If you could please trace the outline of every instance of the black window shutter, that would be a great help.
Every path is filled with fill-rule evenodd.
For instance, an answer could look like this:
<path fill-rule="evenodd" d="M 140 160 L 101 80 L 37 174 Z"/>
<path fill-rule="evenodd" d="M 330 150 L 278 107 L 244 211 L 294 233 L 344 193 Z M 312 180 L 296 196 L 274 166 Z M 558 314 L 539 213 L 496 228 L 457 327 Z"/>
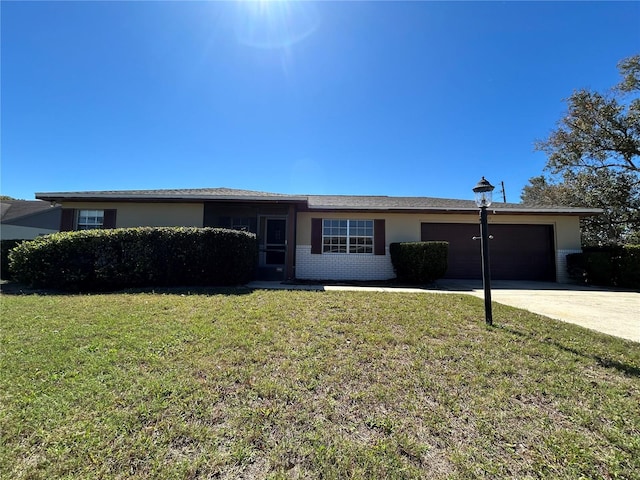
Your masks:
<path fill-rule="evenodd" d="M 375 219 L 374 222 L 374 255 L 385 255 L 386 238 L 385 235 L 385 219 Z"/>
<path fill-rule="evenodd" d="M 73 231 L 75 226 L 75 214 L 76 210 L 68 208 L 62 208 L 61 214 L 60 231 Z"/>
<path fill-rule="evenodd" d="M 322 218 L 311 218 L 311 254 L 322 254 Z"/>
<path fill-rule="evenodd" d="M 105 209 L 104 211 L 103 224 L 103 228 L 107 229 L 111 229 L 116 228 L 116 214 L 117 210 L 115 209 Z"/>

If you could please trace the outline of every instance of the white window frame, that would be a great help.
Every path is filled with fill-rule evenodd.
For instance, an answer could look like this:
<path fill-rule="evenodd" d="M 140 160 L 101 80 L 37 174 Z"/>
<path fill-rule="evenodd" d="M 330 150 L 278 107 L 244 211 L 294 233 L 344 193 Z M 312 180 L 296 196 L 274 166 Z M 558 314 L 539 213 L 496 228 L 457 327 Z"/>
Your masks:
<path fill-rule="evenodd" d="M 104 210 L 86 209 L 78 209 L 77 224 L 77 230 L 82 230 L 99 229 L 103 228 L 104 224 Z"/>
<path fill-rule="evenodd" d="M 322 254 L 345 254 L 374 255 L 374 221 L 371 219 L 323 219 L 322 224 Z"/>

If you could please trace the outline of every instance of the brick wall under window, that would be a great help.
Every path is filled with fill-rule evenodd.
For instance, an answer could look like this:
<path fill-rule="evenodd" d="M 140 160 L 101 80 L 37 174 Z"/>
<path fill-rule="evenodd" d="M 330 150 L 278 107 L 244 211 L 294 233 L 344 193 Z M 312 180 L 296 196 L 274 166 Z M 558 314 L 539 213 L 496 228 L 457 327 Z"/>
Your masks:
<path fill-rule="evenodd" d="M 322 255 L 312 254 L 311 245 L 297 245 L 296 250 L 296 268 L 295 275 L 298 279 L 321 280 L 384 280 L 395 278 L 395 274 L 388 251 L 386 255 L 354 254 L 346 255 Z"/>

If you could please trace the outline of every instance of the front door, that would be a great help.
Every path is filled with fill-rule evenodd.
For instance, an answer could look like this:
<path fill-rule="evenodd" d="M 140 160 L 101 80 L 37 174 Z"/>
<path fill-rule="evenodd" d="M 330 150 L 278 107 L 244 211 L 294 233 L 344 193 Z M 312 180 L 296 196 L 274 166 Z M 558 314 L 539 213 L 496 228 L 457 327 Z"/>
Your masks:
<path fill-rule="evenodd" d="M 260 249 L 260 258 L 258 274 L 259 278 L 265 280 L 283 280 L 285 271 L 287 240 L 287 222 L 285 218 L 276 218 L 266 217 L 264 220 L 264 235 L 261 242 Z"/>
<path fill-rule="evenodd" d="M 265 266 L 276 265 L 282 266 L 285 264 L 286 246 L 286 219 L 270 218 L 266 218 L 266 231 L 264 248 L 265 252 Z"/>

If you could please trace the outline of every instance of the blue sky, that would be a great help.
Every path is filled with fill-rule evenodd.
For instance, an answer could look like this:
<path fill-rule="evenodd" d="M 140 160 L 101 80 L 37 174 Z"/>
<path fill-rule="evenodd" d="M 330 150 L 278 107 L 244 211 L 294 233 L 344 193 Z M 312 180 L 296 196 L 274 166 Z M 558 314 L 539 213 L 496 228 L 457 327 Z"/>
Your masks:
<path fill-rule="evenodd" d="M 495 186 L 505 181 L 507 200 L 516 202 L 529 178 L 541 174 L 546 156 L 533 150 L 534 141 L 546 137 L 566 109 L 563 100 L 578 88 L 605 90 L 618 82 L 617 61 L 640 51 L 640 2 L 246 2 L 1 2 L 1 194 L 19 198 L 34 199 L 34 192 L 225 187 L 286 193 L 386 195 L 473 198 L 471 189 L 484 174 Z"/>

